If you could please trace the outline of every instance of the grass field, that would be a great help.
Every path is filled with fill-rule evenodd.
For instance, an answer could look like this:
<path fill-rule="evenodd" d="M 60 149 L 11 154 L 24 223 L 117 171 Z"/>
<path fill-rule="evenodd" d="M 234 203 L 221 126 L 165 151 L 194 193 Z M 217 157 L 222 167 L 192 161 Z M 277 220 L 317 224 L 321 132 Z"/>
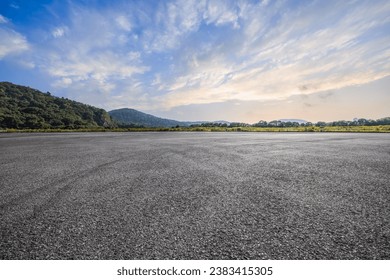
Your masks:
<path fill-rule="evenodd" d="M 303 127 L 182 127 L 160 128 L 113 128 L 107 129 L 98 127 L 94 128 L 76 129 L 4 129 L 0 129 L 0 132 L 6 133 L 23 132 L 125 132 L 129 131 L 134 132 L 163 131 L 181 131 L 212 132 L 343 132 L 366 133 L 390 133 L 390 125 L 381 125 L 379 126 L 331 126 L 319 127 L 315 126 Z"/>

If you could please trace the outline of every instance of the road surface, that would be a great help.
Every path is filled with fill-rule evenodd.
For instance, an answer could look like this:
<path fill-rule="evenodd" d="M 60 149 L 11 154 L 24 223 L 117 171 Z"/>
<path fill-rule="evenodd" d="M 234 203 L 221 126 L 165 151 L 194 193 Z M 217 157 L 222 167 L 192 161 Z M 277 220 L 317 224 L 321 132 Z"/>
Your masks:
<path fill-rule="evenodd" d="M 72 133 L 50 134 L 0 134 L 0 259 L 390 259 L 390 134 L 304 133 L 243 133 L 150 132 L 146 133 Z"/>

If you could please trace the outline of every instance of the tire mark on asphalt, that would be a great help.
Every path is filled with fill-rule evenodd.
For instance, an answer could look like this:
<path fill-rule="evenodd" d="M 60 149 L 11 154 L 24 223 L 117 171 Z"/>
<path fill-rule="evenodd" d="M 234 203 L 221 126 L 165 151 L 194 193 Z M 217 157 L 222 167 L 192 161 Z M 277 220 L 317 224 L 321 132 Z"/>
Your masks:
<path fill-rule="evenodd" d="M 247 207 L 248 199 L 240 189 L 246 178 L 237 178 L 238 173 L 234 172 L 235 168 L 246 164 L 240 153 L 230 150 L 233 154 L 225 155 L 218 145 L 217 150 L 210 153 L 210 149 L 202 147 L 203 157 L 198 152 L 195 157 L 191 156 L 191 151 L 187 150 L 167 149 L 172 162 L 180 162 L 179 168 L 189 169 L 191 173 L 183 172 L 189 175 L 188 183 L 190 187 L 182 189 L 171 189 L 166 198 L 159 196 L 145 202 L 141 212 L 147 214 L 154 223 L 161 224 L 173 228 L 178 224 L 185 225 L 192 234 L 176 232 L 177 243 L 182 244 L 183 248 L 188 248 L 202 254 L 203 258 L 234 258 L 239 259 L 248 258 L 260 255 L 264 257 L 265 253 L 256 251 L 251 253 L 246 252 L 251 245 L 251 240 L 242 240 L 241 233 L 249 231 L 250 227 L 243 224 L 245 217 L 243 213 Z M 152 236 L 157 233 L 147 227 L 142 229 L 144 240 L 153 240 Z M 183 250 L 181 255 L 169 255 L 169 258 L 189 258 Z M 212 162 L 209 158 L 223 158 L 225 162 Z M 146 256 L 152 259 L 159 258 L 158 254 Z M 163 205 L 169 206 L 172 211 L 161 209 Z M 168 216 L 169 220 L 165 219 L 159 211 Z M 161 246 L 157 241 L 155 246 Z M 199 158 L 205 159 L 199 162 Z M 187 198 L 186 202 L 180 202 Z M 180 172 L 181 169 L 174 169 Z"/>
<path fill-rule="evenodd" d="M 75 173 L 72 174 L 53 181 L 35 189 L 29 192 L 24 193 L 14 198 L 7 202 L 0 205 L 0 210 L 4 209 L 5 208 L 25 202 L 35 195 L 39 195 L 39 193 L 46 191 L 51 186 L 55 185 L 53 186 L 59 185 L 65 182 L 74 177 Z"/>
<path fill-rule="evenodd" d="M 60 200 L 70 191 L 77 186 L 76 182 L 81 178 L 85 177 L 103 168 L 121 161 L 124 159 L 120 158 L 96 166 L 86 170 L 78 173 L 74 173 L 63 178 L 56 180 L 39 188 L 14 199 L 0 206 L 0 210 L 1 216 L 5 219 L 5 214 L 11 215 L 15 214 L 13 209 L 18 210 L 22 204 L 27 204 L 31 201 L 31 205 L 25 205 L 29 208 L 32 208 L 32 215 L 36 215 L 46 209 L 51 207 L 54 203 Z M 24 209 L 20 214 L 26 213 L 26 209 Z M 53 190 L 49 188 L 53 185 Z M 64 185 L 61 187 L 62 183 Z M 61 185 L 56 188 L 56 186 Z M 54 191 L 51 195 L 50 193 Z M 47 202 L 42 202 L 42 200 Z"/>

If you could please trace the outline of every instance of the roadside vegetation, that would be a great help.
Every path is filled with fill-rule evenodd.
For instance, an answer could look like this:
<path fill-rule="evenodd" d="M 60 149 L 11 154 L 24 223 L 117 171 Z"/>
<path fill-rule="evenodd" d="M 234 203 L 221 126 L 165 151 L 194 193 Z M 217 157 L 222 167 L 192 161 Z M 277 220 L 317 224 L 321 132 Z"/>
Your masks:
<path fill-rule="evenodd" d="M 96 127 L 113 127 L 114 123 L 109 115 L 105 110 L 88 105 L 65 98 L 61 98 L 53 96 L 49 92 L 43 93 L 37 90 L 27 87 L 21 86 L 6 82 L 0 82 L 0 129 L 41 129 L 45 130 L 56 129 L 93 129 Z"/>
<path fill-rule="evenodd" d="M 203 127 L 199 126 L 185 127 L 157 128 L 134 127 L 130 128 L 105 128 L 99 127 L 91 128 L 69 129 L 0 129 L 0 132 L 12 133 L 13 132 L 146 132 L 153 131 L 157 132 L 161 131 L 184 132 L 340 132 L 363 133 L 390 133 L 390 125 L 381 125 L 379 126 L 326 126 L 322 127 L 312 126 L 286 127 L 222 127 L 218 126 L 212 127 Z"/>

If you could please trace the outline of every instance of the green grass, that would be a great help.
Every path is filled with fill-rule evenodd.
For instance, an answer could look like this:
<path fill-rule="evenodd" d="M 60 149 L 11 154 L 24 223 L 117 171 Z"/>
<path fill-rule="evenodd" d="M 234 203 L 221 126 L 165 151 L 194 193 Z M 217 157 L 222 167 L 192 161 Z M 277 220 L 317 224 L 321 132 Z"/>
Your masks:
<path fill-rule="evenodd" d="M 332 126 L 318 127 L 314 126 L 306 127 L 284 127 L 286 128 L 278 127 L 235 127 L 231 128 L 227 127 L 197 127 L 151 128 L 115 128 L 109 129 L 97 127 L 93 128 L 73 129 L 0 129 L 0 132 L 6 133 L 27 132 L 31 132 L 35 133 L 40 132 L 46 133 L 55 132 L 137 132 L 160 131 L 179 131 L 194 132 L 198 131 L 203 132 L 352 132 L 359 133 L 363 132 L 372 133 L 390 133 L 390 125 L 382 125 L 380 126 Z"/>

